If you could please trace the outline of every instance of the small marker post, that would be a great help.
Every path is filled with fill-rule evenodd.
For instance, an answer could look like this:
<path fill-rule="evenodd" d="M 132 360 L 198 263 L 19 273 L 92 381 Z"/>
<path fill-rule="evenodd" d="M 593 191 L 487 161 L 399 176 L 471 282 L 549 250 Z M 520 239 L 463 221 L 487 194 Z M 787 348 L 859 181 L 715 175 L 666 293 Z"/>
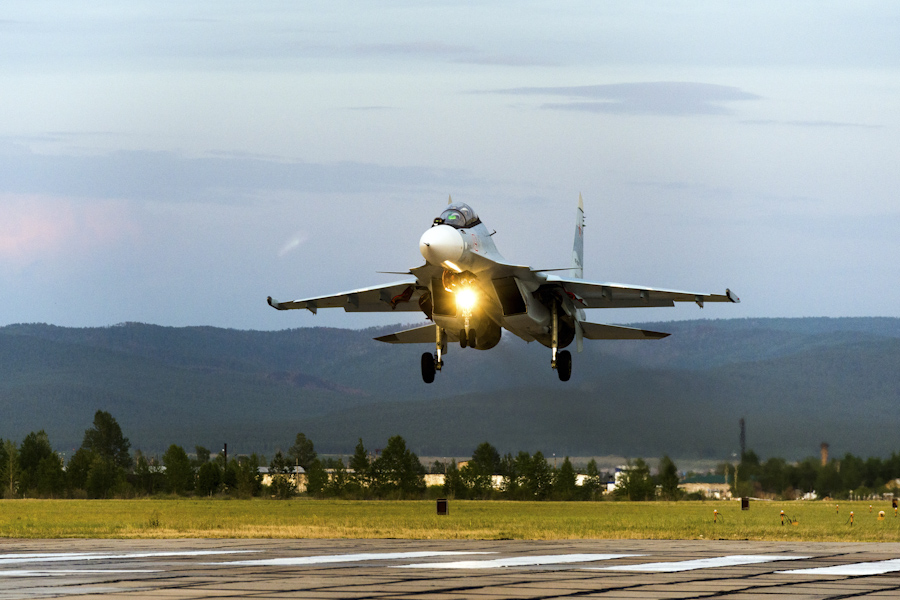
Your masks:
<path fill-rule="evenodd" d="M 880 521 L 883 521 L 885 517 L 885 512 L 883 511 L 879 511 L 877 519 Z"/>
<path fill-rule="evenodd" d="M 873 505 L 869 505 L 869 513 L 872 513 L 873 509 Z"/>
<path fill-rule="evenodd" d="M 836 504 L 836 513 L 840 514 L 839 513 L 839 505 Z"/>
<path fill-rule="evenodd" d="M 852 510 L 850 513 L 850 522 L 851 528 L 853 525 L 853 518 L 854 514 Z"/>
<path fill-rule="evenodd" d="M 714 509 L 714 523 L 717 523 L 718 513 L 718 511 Z"/>
<path fill-rule="evenodd" d="M 783 510 L 781 510 L 780 512 L 781 522 L 782 527 L 784 524 L 784 520 L 785 514 Z"/>

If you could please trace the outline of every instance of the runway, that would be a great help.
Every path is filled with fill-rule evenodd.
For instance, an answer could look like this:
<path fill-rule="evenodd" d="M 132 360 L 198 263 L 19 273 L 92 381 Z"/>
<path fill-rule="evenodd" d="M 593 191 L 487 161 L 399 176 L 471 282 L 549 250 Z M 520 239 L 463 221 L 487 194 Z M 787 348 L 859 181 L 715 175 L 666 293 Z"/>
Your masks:
<path fill-rule="evenodd" d="M 4 540 L 0 552 L 0 598 L 137 598 L 196 599 L 215 598 L 418 599 L 623 598 L 634 599 L 683 598 L 774 598 L 791 596 L 792 600 L 854 598 L 900 598 L 900 544 L 708 541 L 588 540 L 566 541 L 265 540 Z"/>

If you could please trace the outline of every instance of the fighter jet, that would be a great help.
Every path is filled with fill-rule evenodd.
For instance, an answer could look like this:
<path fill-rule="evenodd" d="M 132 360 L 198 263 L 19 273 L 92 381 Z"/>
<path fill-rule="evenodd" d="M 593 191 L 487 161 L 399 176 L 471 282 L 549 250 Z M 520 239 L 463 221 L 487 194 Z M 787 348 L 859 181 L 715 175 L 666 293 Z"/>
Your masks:
<path fill-rule="evenodd" d="M 566 348 L 574 342 L 578 352 L 583 350 L 583 339 L 660 339 L 670 334 L 635 328 L 586 322 L 585 308 L 670 307 L 676 302 L 695 302 L 701 309 L 706 302 L 740 302 L 728 288 L 724 295 L 670 290 L 613 283 L 583 281 L 583 260 L 584 204 L 579 194 L 571 267 L 559 269 L 534 269 L 506 261 L 496 249 L 491 233 L 468 204 L 451 202 L 421 236 L 418 246 L 426 264 L 401 273 L 409 277 L 400 281 L 319 297 L 282 302 L 269 297 L 268 304 L 278 310 L 306 309 L 315 314 L 319 308 L 342 308 L 348 312 L 422 311 L 431 324 L 375 338 L 379 341 L 394 344 L 427 343 L 435 345 L 435 353 L 426 352 L 421 355 L 421 372 L 424 383 L 433 383 L 437 371 L 442 371 L 449 343 L 459 343 L 460 347 L 486 350 L 498 345 L 503 328 L 527 342 L 537 341 L 551 350 L 550 365 L 561 381 L 569 381 L 572 368 L 572 355 Z M 567 277 L 552 272 L 571 272 Z"/>

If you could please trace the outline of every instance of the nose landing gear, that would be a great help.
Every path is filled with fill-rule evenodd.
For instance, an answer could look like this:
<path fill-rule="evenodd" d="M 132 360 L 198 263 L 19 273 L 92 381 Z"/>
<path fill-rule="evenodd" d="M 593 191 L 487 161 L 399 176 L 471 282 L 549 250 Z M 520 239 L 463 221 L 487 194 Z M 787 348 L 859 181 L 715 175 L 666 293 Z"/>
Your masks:
<path fill-rule="evenodd" d="M 474 329 L 468 330 L 468 334 L 466 329 L 461 329 L 459 333 L 459 337 L 460 347 L 463 348 L 469 347 L 474 348 L 476 347 L 476 332 Z"/>

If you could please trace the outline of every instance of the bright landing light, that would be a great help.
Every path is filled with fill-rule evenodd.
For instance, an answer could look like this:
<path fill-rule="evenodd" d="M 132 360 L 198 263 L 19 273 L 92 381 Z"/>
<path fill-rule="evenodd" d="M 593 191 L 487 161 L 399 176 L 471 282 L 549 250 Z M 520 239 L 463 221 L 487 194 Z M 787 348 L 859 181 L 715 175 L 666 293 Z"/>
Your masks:
<path fill-rule="evenodd" d="M 477 299 L 476 292 L 470 288 L 463 288 L 456 292 L 456 300 L 458 307 L 465 311 L 469 311 L 475 306 Z"/>

